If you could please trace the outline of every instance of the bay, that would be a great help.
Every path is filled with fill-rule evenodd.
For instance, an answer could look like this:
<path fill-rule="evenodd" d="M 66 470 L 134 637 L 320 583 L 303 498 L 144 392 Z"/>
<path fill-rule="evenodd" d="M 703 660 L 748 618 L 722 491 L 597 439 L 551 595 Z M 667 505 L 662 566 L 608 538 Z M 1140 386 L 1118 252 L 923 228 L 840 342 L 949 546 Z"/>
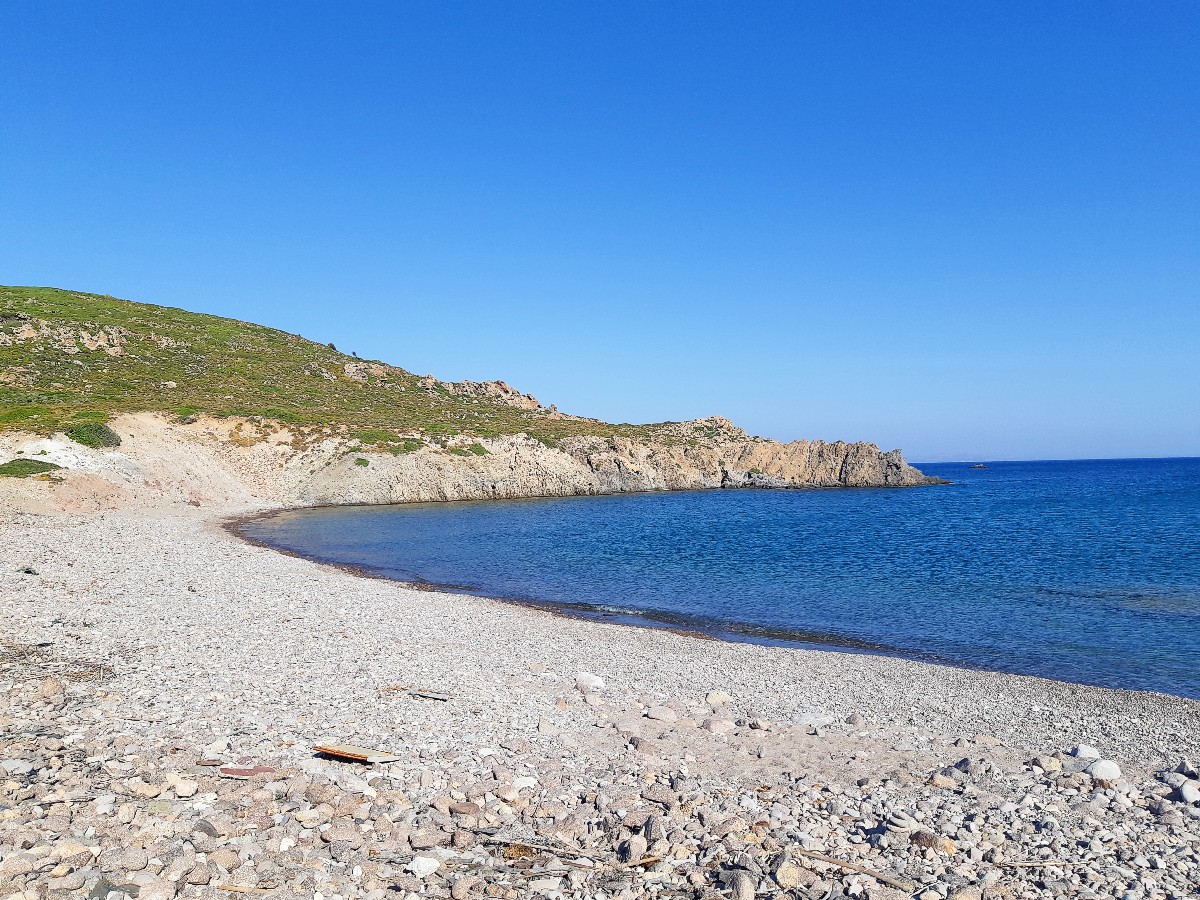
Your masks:
<path fill-rule="evenodd" d="M 922 470 L 954 481 L 951 485 L 906 489 L 740 490 L 293 510 L 239 525 L 246 537 L 321 561 L 352 565 L 398 580 L 427 582 L 447 589 L 560 608 L 584 616 L 694 630 L 721 638 L 874 652 L 1127 689 L 1142 689 L 1200 698 L 1200 459 L 993 462 L 981 469 L 962 464 L 926 464 Z"/>

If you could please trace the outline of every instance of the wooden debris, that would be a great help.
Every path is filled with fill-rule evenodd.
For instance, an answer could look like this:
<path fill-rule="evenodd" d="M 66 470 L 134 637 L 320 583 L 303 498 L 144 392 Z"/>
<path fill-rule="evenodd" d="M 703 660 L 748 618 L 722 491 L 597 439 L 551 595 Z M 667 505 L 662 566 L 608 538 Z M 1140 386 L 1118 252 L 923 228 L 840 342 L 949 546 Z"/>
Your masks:
<path fill-rule="evenodd" d="M 340 759 L 371 764 L 391 762 L 401 760 L 400 756 L 373 749 L 352 745 L 330 744 L 328 745 L 317 745 L 312 748 L 315 752 Z"/>
<path fill-rule="evenodd" d="M 452 695 L 439 691 L 422 687 L 414 687 L 407 685 L 388 685 L 381 689 L 381 693 L 407 693 L 413 698 L 434 700 L 442 702 L 446 702 L 453 699 Z"/>
<path fill-rule="evenodd" d="M 882 874 L 865 866 L 850 862 L 841 860 L 819 853 L 802 849 L 798 847 L 790 847 L 790 851 L 828 864 L 861 874 L 867 875 L 882 883 L 910 893 L 915 889 L 911 883 L 906 881 Z"/>
<path fill-rule="evenodd" d="M 272 774 L 276 772 L 276 768 L 269 766 L 252 766 L 248 767 L 240 766 L 223 766 L 218 769 L 218 773 L 223 777 L 239 780 L 247 780 L 261 774 Z"/>
<path fill-rule="evenodd" d="M 409 692 L 414 698 L 427 699 L 434 700 L 442 702 L 446 702 L 452 699 L 451 695 L 435 691 L 424 689 L 416 689 Z"/>
<path fill-rule="evenodd" d="M 277 892 L 280 889 L 268 889 L 242 885 L 218 885 L 217 890 L 248 894 L 265 895 Z"/>
<path fill-rule="evenodd" d="M 647 856 L 627 864 L 628 867 L 634 867 L 647 868 L 661 861 L 663 857 L 659 856 Z"/>

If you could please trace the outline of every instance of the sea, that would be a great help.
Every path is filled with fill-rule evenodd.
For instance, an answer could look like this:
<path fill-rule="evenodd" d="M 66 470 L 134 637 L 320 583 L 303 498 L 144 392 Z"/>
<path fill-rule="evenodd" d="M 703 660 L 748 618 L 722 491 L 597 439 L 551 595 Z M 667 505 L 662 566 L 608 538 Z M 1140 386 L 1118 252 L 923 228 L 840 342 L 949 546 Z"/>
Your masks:
<path fill-rule="evenodd" d="M 903 489 L 716 490 L 565 498 L 318 508 L 282 512 L 239 525 L 246 537 L 317 560 L 349 565 L 386 577 L 557 609 L 582 617 L 700 632 L 721 639 L 888 655 L 1090 684 L 1200 698 L 1200 458 L 1042 461 L 924 464 L 920 468 L 953 484 Z"/>

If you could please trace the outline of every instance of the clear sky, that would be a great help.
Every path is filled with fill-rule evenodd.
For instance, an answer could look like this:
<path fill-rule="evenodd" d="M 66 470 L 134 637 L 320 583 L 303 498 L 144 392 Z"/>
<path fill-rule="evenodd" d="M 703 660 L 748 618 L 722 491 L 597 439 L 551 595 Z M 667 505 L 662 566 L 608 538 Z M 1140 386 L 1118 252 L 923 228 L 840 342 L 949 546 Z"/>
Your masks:
<path fill-rule="evenodd" d="M 1193 2 L 933 3 L 500 2 L 76 3 L 11 0 L 0 5 L 0 283 L 64 286 L 257 321 L 445 379 L 502 379 L 566 410 L 626 422 L 722 415 L 771 438 L 871 439 L 914 460 L 1200 454 L 1200 6 Z"/>

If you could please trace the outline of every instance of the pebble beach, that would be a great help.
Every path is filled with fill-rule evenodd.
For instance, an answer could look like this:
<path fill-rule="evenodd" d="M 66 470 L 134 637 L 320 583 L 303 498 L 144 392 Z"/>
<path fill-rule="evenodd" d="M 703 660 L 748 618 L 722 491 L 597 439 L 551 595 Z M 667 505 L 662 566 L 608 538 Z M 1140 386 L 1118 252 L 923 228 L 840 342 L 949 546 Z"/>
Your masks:
<path fill-rule="evenodd" d="M 87 514 L 0 512 L 0 611 L 5 627 L 0 653 L 0 898 L 89 897 L 105 900 L 261 896 L 339 898 L 595 897 L 996 898 L 1186 898 L 1200 890 L 1200 702 L 846 652 L 767 647 L 578 619 L 498 601 L 423 590 L 296 558 L 240 541 L 212 511 L 127 509 Z M 353 745 L 389 755 L 390 762 L 361 763 L 313 751 L 329 745 Z"/>

